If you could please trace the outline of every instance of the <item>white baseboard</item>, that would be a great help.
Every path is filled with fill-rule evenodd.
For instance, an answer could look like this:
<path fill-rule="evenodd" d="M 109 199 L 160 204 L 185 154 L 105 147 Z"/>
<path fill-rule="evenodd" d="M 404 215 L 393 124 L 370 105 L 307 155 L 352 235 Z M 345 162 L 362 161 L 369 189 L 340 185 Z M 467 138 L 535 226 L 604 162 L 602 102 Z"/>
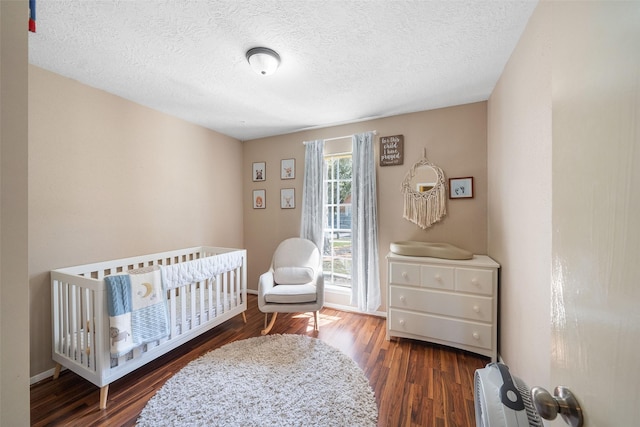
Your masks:
<path fill-rule="evenodd" d="M 36 375 L 30 378 L 30 385 L 32 385 L 38 382 L 53 376 L 55 372 L 55 368 L 51 368 L 51 369 Z M 67 369 L 63 367 L 62 370 L 63 370 Z"/>
<path fill-rule="evenodd" d="M 369 315 L 385 318 L 387 317 L 387 313 L 385 312 L 378 311 L 370 313 L 360 311 L 356 307 L 337 304 L 329 303 L 325 303 L 324 306 L 325 307 L 341 311 L 356 313 L 360 314 Z"/>

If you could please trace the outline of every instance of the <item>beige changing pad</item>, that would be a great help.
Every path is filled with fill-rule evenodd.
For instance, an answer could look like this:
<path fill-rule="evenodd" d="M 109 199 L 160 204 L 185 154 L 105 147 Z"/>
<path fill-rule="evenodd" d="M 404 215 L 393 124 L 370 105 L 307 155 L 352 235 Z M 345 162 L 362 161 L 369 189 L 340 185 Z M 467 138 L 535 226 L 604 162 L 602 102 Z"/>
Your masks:
<path fill-rule="evenodd" d="M 391 252 L 401 255 L 410 256 L 433 257 L 437 258 L 461 260 L 473 258 L 473 253 L 470 252 L 447 243 L 435 243 L 415 241 L 399 241 L 390 243 L 390 248 Z"/>

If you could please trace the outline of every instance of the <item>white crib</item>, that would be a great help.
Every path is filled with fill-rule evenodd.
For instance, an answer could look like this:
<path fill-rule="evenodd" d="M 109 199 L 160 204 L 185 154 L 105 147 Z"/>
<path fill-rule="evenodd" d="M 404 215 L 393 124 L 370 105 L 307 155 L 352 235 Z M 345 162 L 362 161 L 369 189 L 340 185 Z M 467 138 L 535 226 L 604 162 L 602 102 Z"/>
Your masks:
<path fill-rule="evenodd" d="M 196 247 L 185 249 L 53 270 L 51 274 L 52 288 L 53 346 L 52 353 L 56 366 L 54 379 L 58 377 L 62 365 L 101 388 L 100 393 L 100 409 L 106 408 L 109 384 L 147 363 L 240 313 L 246 323 L 245 312 L 247 308 L 246 265 L 246 250 L 214 247 Z M 110 354 L 109 320 L 104 277 L 111 274 L 124 273 L 128 270 L 156 265 L 167 266 L 213 257 L 240 258 L 240 264 L 201 281 L 182 284 L 178 287 L 167 291 L 167 304 L 169 317 L 170 333 L 168 337 L 139 347 L 121 357 L 115 358 Z"/>

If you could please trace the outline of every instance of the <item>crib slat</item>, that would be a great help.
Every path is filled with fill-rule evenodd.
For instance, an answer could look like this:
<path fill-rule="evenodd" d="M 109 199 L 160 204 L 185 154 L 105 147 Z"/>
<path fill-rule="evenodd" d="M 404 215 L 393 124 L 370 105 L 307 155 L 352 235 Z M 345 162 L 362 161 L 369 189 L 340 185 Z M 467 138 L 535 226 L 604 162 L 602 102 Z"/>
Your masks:
<path fill-rule="evenodd" d="M 215 281 L 216 285 L 216 316 L 220 316 L 223 312 L 221 304 L 221 281 L 222 275 L 218 274 Z"/>
<path fill-rule="evenodd" d="M 243 293 L 244 291 L 242 287 L 241 276 L 241 272 L 237 268 L 235 275 L 236 275 L 236 279 L 238 292 L 237 296 L 238 300 L 238 305 L 242 305 L 244 302 Z"/>
<path fill-rule="evenodd" d="M 215 279 L 207 279 L 207 310 L 209 313 L 209 320 L 210 320 L 217 316 L 219 314 L 212 311 L 214 310 L 213 303 L 213 288 L 215 281 Z"/>
<path fill-rule="evenodd" d="M 70 307 L 70 317 L 69 330 L 71 346 L 70 347 L 70 354 L 77 362 L 77 341 L 78 337 L 77 330 L 77 303 L 76 296 L 77 286 L 71 286 L 69 303 Z"/>
<path fill-rule="evenodd" d="M 232 292 L 231 290 L 232 298 L 232 302 L 233 308 L 237 307 L 238 303 L 238 286 L 236 278 L 237 278 L 237 275 L 234 269 L 228 273 L 231 275 L 231 280 L 232 286 L 231 284 Z"/>
<path fill-rule="evenodd" d="M 242 305 L 244 302 L 243 294 L 245 290 L 244 290 L 242 286 L 241 273 L 240 269 L 236 269 L 236 277 L 238 293 L 238 297 L 239 305 Z"/>
<path fill-rule="evenodd" d="M 53 352 L 59 352 L 60 333 L 59 320 L 60 316 L 59 305 L 59 299 L 58 295 L 60 286 L 59 281 L 52 277 L 51 301 L 52 299 L 52 316 L 53 348 Z"/>
<path fill-rule="evenodd" d="M 198 292 L 199 308 L 200 324 L 204 323 L 207 320 L 206 315 L 206 306 L 205 293 L 204 293 L 206 285 L 206 281 L 203 281 L 198 283 Z"/>
<path fill-rule="evenodd" d="M 234 281 L 233 280 L 233 273 L 234 272 L 230 271 L 226 273 L 228 281 L 228 291 L 227 289 L 228 300 L 227 305 L 228 303 L 228 309 L 232 309 L 234 305 L 233 294 Z"/>
<path fill-rule="evenodd" d="M 90 350 L 89 347 L 89 338 L 88 327 L 89 325 L 87 311 L 87 290 L 81 288 L 80 291 L 80 326 L 81 324 L 80 333 L 81 348 L 80 355 L 82 361 L 83 359 L 86 363 L 86 366 L 90 366 L 89 359 Z"/>
<path fill-rule="evenodd" d="M 188 295 L 187 288 L 184 287 L 180 289 L 182 291 L 180 295 L 181 313 L 180 326 L 181 324 L 180 330 L 180 334 L 183 334 L 185 332 L 187 321 L 187 303 Z"/>
<path fill-rule="evenodd" d="M 64 349 L 63 346 L 65 341 L 64 318 L 63 291 L 64 283 L 58 280 L 54 280 L 53 301 L 54 306 L 52 312 L 54 317 L 53 321 L 54 329 L 54 352 L 64 353 Z"/>
<path fill-rule="evenodd" d="M 65 349 L 65 354 L 69 357 L 71 357 L 70 346 L 71 346 L 70 337 L 71 333 L 70 328 L 70 319 L 69 300 L 70 284 L 65 283 L 63 294 L 63 329 L 66 342 Z"/>
<path fill-rule="evenodd" d="M 191 320 L 189 327 L 190 330 L 196 327 L 198 322 L 197 317 L 198 313 L 196 304 L 197 290 L 197 283 L 193 283 L 189 285 L 189 294 L 190 298 L 189 299 L 190 305 L 189 312 L 189 316 Z"/>
<path fill-rule="evenodd" d="M 75 339 L 75 355 L 77 362 L 84 366 L 88 366 L 86 357 L 84 357 L 83 338 L 83 332 L 84 328 L 82 308 L 82 288 L 79 286 L 75 286 L 73 303 L 75 315 L 73 326 L 73 330 Z"/>
<path fill-rule="evenodd" d="M 233 307 L 233 273 L 232 271 L 228 271 L 227 273 L 226 271 L 227 281 L 227 299 L 226 306 L 227 310 L 231 310 Z"/>
<path fill-rule="evenodd" d="M 223 297 L 223 312 L 226 312 L 228 309 L 228 273 L 226 272 L 224 273 L 223 274 L 223 291 L 222 289 Z"/>
<path fill-rule="evenodd" d="M 96 365 L 95 369 L 100 379 L 104 377 L 111 367 L 110 362 L 109 329 L 109 323 L 107 307 L 106 290 L 102 286 L 100 290 L 91 289 L 94 300 L 94 307 L 95 311 L 94 322 L 96 324 L 94 335 L 95 357 Z M 106 384 L 102 383 L 96 385 L 101 386 Z M 104 285 L 104 280 L 100 282 Z"/>
<path fill-rule="evenodd" d="M 64 354 L 68 356 L 68 348 L 69 344 L 67 327 L 68 323 L 68 303 L 67 299 L 68 287 L 68 283 L 61 283 L 59 293 L 61 308 L 60 328 L 62 344 L 60 350 Z"/>
<path fill-rule="evenodd" d="M 177 325 L 176 324 L 177 320 L 176 313 L 176 307 L 177 289 L 169 289 L 169 295 L 168 299 L 170 308 L 169 313 L 170 311 L 170 339 L 175 337 L 177 329 Z"/>
<path fill-rule="evenodd" d="M 88 316 L 87 325 L 88 332 L 87 339 L 87 347 L 89 350 L 88 356 L 90 365 L 94 367 L 96 366 L 96 357 L 97 355 L 95 338 L 96 334 L 96 330 L 95 315 L 96 311 L 94 294 L 95 293 L 88 289 L 86 290 L 87 296 L 87 318 Z"/>

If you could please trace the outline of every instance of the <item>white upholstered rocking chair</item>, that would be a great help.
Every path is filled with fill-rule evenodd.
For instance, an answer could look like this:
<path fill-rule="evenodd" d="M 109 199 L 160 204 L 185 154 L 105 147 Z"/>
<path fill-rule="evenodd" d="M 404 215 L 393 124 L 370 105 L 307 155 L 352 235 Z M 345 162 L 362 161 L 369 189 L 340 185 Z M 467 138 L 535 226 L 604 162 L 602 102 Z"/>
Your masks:
<path fill-rule="evenodd" d="M 289 238 L 280 243 L 274 253 L 269 271 L 261 275 L 259 279 L 258 296 L 258 304 L 259 310 L 265 313 L 265 327 L 261 332 L 262 336 L 268 334 L 274 325 L 278 313 L 298 313 L 314 311 L 314 330 L 318 331 L 318 313 L 324 303 L 324 284 L 322 266 L 322 257 L 317 247 L 312 241 L 301 238 Z M 273 313 L 271 320 L 267 325 L 268 313 Z"/>

